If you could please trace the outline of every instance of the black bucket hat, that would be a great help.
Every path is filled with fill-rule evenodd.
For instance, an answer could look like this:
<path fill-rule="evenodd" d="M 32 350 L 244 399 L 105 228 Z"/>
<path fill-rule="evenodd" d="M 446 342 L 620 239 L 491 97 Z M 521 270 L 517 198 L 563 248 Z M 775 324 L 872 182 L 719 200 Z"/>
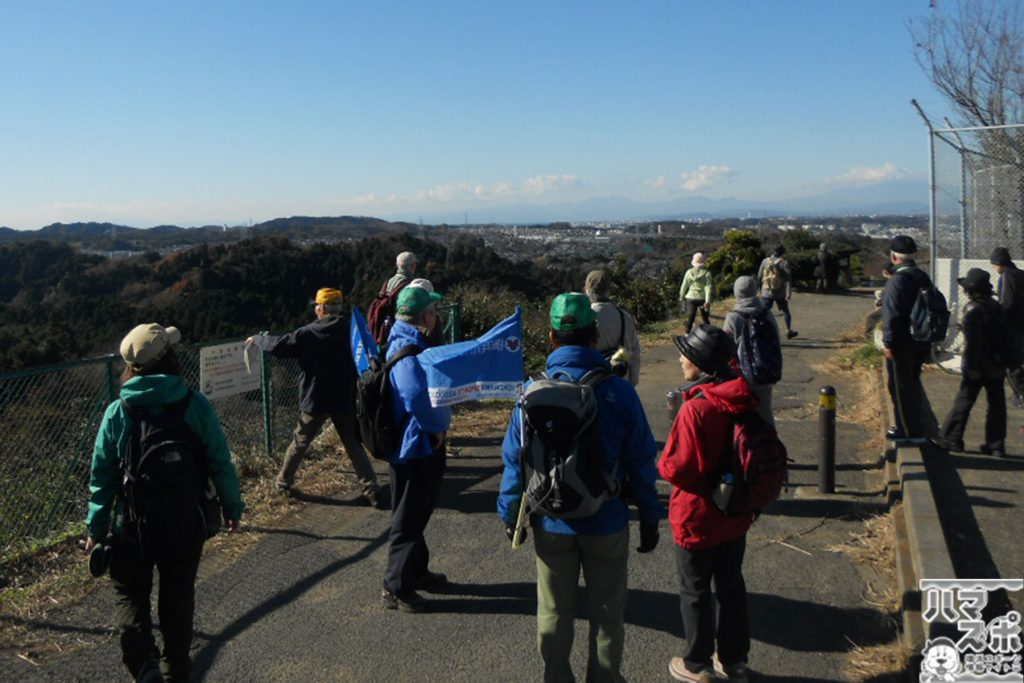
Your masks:
<path fill-rule="evenodd" d="M 983 269 L 975 268 L 970 268 L 965 275 L 966 276 L 957 279 L 958 284 L 967 289 L 973 291 L 983 291 L 992 289 L 989 273 Z"/>
<path fill-rule="evenodd" d="M 694 328 L 685 336 L 674 336 L 673 341 L 682 354 L 705 373 L 722 378 L 732 377 L 734 374 L 729 364 L 736 354 L 736 346 L 732 338 L 721 329 L 710 324 L 704 324 Z"/>

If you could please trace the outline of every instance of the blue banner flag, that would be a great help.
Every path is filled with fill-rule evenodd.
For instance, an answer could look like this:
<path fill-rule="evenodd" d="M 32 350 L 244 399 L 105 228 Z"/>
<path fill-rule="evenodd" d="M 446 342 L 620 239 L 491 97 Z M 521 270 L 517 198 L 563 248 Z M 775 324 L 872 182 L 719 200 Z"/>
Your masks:
<path fill-rule="evenodd" d="M 379 350 L 378 346 L 369 330 L 367 322 L 359 308 L 353 308 L 351 313 L 350 332 L 351 351 L 358 376 L 369 369 L 369 359 L 375 357 L 379 357 Z"/>
<path fill-rule="evenodd" d="M 514 313 L 477 339 L 427 349 L 415 357 L 425 371 L 431 404 L 436 407 L 453 405 L 465 401 L 492 398 L 517 398 L 523 384 L 524 371 L 523 360 L 523 332 L 520 306 Z"/>

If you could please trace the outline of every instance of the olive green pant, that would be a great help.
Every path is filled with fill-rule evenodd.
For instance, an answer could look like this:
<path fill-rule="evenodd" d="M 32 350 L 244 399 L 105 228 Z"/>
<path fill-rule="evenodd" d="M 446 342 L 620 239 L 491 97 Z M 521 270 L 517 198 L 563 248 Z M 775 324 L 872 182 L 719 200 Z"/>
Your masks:
<path fill-rule="evenodd" d="M 574 635 L 575 604 L 580 571 L 582 567 L 590 615 L 589 645 L 586 681 L 590 683 L 620 683 L 624 680 L 620 672 L 624 642 L 624 615 L 627 591 L 627 562 L 629 542 L 628 529 L 605 535 L 571 535 L 553 534 L 535 528 L 535 546 L 537 557 L 537 635 L 539 652 L 544 663 L 544 683 L 570 683 L 575 681 L 570 664 L 570 656 Z"/>

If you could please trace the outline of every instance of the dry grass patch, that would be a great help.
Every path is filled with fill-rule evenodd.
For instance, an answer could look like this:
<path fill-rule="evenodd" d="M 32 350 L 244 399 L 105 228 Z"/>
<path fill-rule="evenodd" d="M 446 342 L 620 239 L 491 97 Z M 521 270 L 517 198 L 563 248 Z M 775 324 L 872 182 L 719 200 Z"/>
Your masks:
<path fill-rule="evenodd" d="M 905 672 L 911 653 L 899 642 L 895 620 L 901 605 L 897 579 L 895 558 L 896 546 L 895 516 L 903 513 L 897 504 L 884 514 L 871 517 L 864 521 L 862 530 L 851 535 L 847 542 L 831 546 L 827 549 L 847 555 L 868 577 L 867 586 L 862 596 L 864 602 L 879 612 L 892 628 L 893 642 L 865 647 L 853 642 L 853 649 L 848 653 L 844 675 L 847 680 L 882 682 L 904 680 Z"/>

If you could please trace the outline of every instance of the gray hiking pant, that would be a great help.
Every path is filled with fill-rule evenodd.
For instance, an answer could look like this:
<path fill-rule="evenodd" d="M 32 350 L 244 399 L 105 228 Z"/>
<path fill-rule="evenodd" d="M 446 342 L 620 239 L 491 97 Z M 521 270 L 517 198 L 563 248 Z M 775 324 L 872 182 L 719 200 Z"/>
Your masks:
<path fill-rule="evenodd" d="M 377 477 L 359 438 L 355 415 L 343 413 L 323 414 L 312 414 L 300 412 L 298 423 L 293 432 L 293 439 L 286 452 L 282 466 L 275 483 L 278 488 L 287 489 L 293 485 L 296 473 L 313 440 L 320 432 L 325 422 L 330 419 L 333 423 L 364 492 L 377 489 Z"/>

